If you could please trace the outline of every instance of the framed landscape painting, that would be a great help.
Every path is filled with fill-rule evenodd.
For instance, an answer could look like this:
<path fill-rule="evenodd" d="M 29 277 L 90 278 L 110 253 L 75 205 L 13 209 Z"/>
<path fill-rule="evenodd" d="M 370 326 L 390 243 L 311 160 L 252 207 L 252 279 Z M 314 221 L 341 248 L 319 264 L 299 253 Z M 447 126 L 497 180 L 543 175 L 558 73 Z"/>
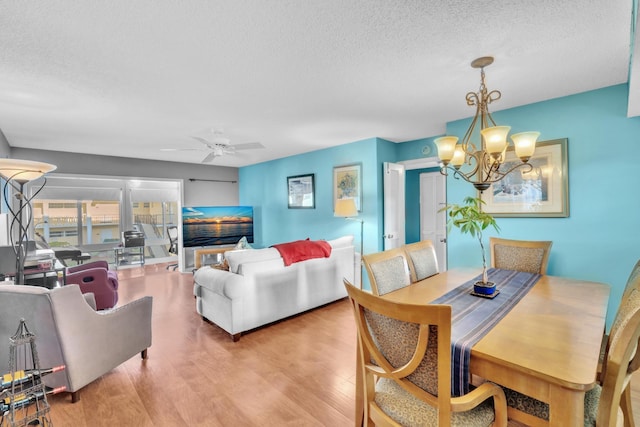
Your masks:
<path fill-rule="evenodd" d="M 566 138 L 541 142 L 537 143 L 534 154 L 528 163 L 533 166 L 532 171 L 526 166 L 516 169 L 500 181 L 493 184 L 486 190 L 480 194 L 485 204 L 482 209 L 496 217 L 569 217 L 568 159 L 567 146 L 568 142 Z M 516 156 L 512 146 L 507 151 L 505 164 L 501 166 L 501 170 L 507 170 L 521 162 Z"/>

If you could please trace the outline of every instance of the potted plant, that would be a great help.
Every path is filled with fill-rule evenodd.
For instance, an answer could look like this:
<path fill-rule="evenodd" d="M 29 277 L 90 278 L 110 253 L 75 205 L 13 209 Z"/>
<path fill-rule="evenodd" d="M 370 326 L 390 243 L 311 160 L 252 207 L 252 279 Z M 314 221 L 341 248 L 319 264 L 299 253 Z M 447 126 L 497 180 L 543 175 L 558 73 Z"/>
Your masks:
<path fill-rule="evenodd" d="M 483 267 L 482 282 L 477 282 L 474 286 L 474 292 L 489 295 L 495 293 L 495 283 L 489 282 L 487 277 L 486 258 L 482 233 L 485 229 L 491 226 L 499 233 L 499 228 L 493 216 L 481 210 L 484 202 L 481 198 L 467 197 L 464 200 L 464 205 L 453 204 L 445 206 L 441 211 L 448 210 L 448 222 L 447 220 L 448 231 L 453 226 L 459 228 L 461 233 L 468 233 L 473 237 L 477 237 L 480 245 L 482 255 Z"/>

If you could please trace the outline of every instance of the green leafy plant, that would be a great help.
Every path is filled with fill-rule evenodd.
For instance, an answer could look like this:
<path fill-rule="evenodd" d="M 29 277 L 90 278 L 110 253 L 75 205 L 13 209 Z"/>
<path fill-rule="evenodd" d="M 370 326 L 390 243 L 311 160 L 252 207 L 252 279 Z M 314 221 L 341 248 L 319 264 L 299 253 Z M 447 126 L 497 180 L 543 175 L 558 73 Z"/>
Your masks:
<path fill-rule="evenodd" d="M 453 204 L 447 205 L 439 211 L 448 211 L 448 215 L 447 226 L 449 231 L 453 227 L 459 228 L 460 232 L 464 234 L 469 234 L 473 237 L 477 237 L 481 248 L 483 265 L 483 276 L 482 283 L 487 283 L 486 261 L 485 250 L 483 242 L 483 231 L 491 226 L 499 233 L 500 230 L 493 216 L 481 210 L 484 202 L 481 198 L 467 197 L 464 200 L 464 205 Z"/>

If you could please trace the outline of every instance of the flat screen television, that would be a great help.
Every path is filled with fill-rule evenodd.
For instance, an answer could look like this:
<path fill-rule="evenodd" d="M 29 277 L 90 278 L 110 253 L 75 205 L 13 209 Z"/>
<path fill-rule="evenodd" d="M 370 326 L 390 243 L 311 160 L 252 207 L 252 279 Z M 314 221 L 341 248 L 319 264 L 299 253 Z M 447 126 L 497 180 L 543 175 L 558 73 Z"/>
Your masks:
<path fill-rule="evenodd" d="M 183 247 L 196 247 L 235 244 L 244 236 L 250 244 L 254 242 L 253 221 L 253 208 L 249 206 L 199 206 L 195 207 L 182 207 L 183 239 Z"/>

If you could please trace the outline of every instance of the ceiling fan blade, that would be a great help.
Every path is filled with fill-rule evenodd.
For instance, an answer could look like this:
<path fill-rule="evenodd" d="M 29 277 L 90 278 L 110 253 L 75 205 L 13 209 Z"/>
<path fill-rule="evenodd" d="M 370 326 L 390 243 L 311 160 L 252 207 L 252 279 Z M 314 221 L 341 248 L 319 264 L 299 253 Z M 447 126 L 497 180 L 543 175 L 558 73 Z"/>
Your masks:
<path fill-rule="evenodd" d="M 215 152 L 210 152 L 202 161 L 202 163 L 208 163 L 212 161 L 217 157 Z"/>
<path fill-rule="evenodd" d="M 190 136 L 193 138 L 197 140 L 205 145 L 210 148 L 213 148 L 210 142 L 203 138 L 198 136 Z"/>
<path fill-rule="evenodd" d="M 266 148 L 259 142 L 252 142 L 248 143 L 238 144 L 233 144 L 232 147 L 236 150 L 257 149 Z"/>
<path fill-rule="evenodd" d="M 203 151 L 203 149 L 197 148 L 161 148 L 160 151 L 168 152 L 185 151 Z"/>

